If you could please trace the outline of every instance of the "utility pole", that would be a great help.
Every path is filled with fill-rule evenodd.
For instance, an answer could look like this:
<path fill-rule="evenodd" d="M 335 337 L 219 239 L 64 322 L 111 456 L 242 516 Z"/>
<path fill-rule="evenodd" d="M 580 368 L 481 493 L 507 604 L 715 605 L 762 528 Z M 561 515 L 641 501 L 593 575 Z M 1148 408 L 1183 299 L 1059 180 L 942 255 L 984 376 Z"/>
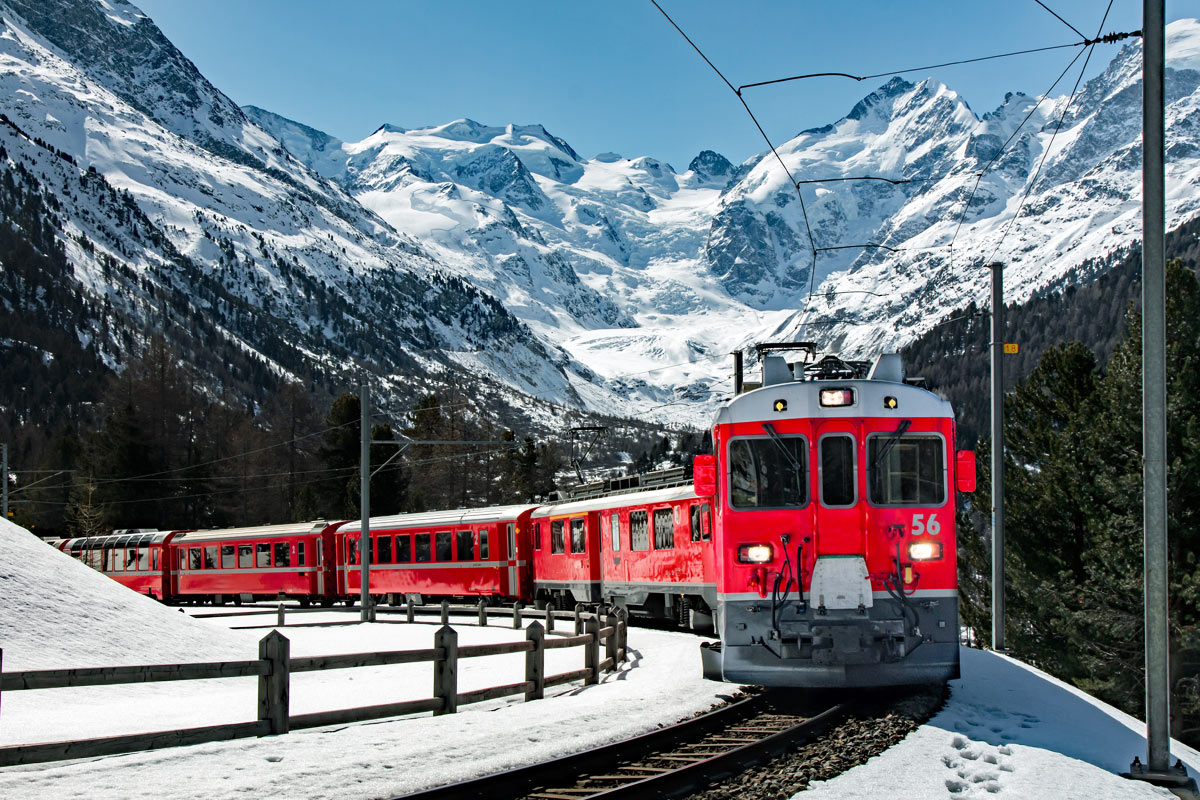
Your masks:
<path fill-rule="evenodd" d="M 1144 562 L 1144 615 L 1147 751 L 1146 766 L 1135 756 L 1128 776 L 1170 789 L 1183 798 L 1200 794 L 1181 763 L 1170 766 L 1170 692 L 1168 574 L 1166 358 L 1164 61 L 1165 57 L 1165 0 L 1143 0 L 1143 226 L 1142 271 L 1143 459 Z"/>
<path fill-rule="evenodd" d="M 371 550 L 369 523 L 370 509 L 370 445 L 371 441 L 370 418 L 370 401 L 368 379 L 364 373 L 360 385 L 360 502 L 361 530 L 359 547 L 360 569 L 360 622 L 371 622 L 374 617 L 369 590 Z"/>
<path fill-rule="evenodd" d="M 0 448 L 0 473 L 3 481 L 2 494 L 2 519 L 8 520 L 9 496 L 9 492 L 8 447 L 7 443 L 1 443 Z"/>
<path fill-rule="evenodd" d="M 1006 651 L 1005 632 L 1004 519 L 1004 453 L 1005 449 L 1003 368 L 1004 346 L 1004 310 L 1002 281 L 1004 264 L 995 262 L 987 266 L 991 271 L 991 341 L 990 345 L 992 446 L 991 460 L 992 504 L 992 649 L 998 651 Z"/>

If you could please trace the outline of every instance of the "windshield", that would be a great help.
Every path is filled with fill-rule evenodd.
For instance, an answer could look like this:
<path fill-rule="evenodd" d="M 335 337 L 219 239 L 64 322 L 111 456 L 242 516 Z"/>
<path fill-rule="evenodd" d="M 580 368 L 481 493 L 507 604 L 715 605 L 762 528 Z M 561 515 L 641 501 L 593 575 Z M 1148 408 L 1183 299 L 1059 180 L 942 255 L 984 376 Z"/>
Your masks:
<path fill-rule="evenodd" d="M 767 428 L 769 437 L 732 439 L 729 446 L 730 480 L 730 504 L 736 508 L 795 508 L 807 505 L 807 443 L 803 436 L 782 436 Z"/>
<path fill-rule="evenodd" d="M 946 477 L 943 440 L 937 435 L 910 435 L 898 436 L 894 434 L 886 436 L 872 436 L 868 442 L 869 459 L 871 466 L 869 481 L 871 502 L 876 505 L 906 505 L 939 506 L 945 503 L 946 494 L 945 483 Z"/>

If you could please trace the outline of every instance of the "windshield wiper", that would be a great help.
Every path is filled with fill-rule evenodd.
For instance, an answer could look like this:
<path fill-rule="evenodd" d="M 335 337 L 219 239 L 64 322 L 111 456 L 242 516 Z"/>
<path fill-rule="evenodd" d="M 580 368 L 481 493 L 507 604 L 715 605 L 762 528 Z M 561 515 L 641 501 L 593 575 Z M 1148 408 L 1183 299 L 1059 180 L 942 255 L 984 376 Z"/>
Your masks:
<path fill-rule="evenodd" d="M 770 423 L 763 423 L 762 427 L 788 464 L 792 468 L 797 498 L 805 495 L 804 488 L 805 472 L 803 466 L 785 442 L 782 436 L 778 434 Z"/>
<path fill-rule="evenodd" d="M 874 472 L 912 424 L 911 420 L 906 419 L 901 421 L 898 427 L 878 449 L 872 463 L 872 471 Z"/>
<path fill-rule="evenodd" d="M 774 443 L 790 466 L 797 472 L 802 471 L 802 467 L 791 450 L 790 451 L 782 438 L 774 429 L 770 423 L 763 423 L 762 426 L 770 439 Z"/>

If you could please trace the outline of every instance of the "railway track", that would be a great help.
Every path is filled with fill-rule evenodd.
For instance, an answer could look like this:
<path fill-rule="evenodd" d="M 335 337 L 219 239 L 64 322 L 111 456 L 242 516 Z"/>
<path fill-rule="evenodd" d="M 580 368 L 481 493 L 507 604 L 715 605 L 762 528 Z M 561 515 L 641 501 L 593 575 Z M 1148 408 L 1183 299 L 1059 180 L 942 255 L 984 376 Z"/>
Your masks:
<path fill-rule="evenodd" d="M 822 735 L 843 720 L 851 710 L 850 702 L 818 707 L 799 705 L 784 691 L 767 691 L 677 724 L 629 740 L 555 760 L 403 796 L 405 800 L 475 800 L 577 800 L 600 797 L 610 800 L 682 797 L 773 758 L 798 745 Z"/>

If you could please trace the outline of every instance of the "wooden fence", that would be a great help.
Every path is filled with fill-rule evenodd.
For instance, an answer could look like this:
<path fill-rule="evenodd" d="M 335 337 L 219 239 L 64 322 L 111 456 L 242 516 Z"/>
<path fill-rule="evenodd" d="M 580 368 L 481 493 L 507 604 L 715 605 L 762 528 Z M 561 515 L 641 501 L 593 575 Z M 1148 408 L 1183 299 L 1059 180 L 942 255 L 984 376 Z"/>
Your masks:
<path fill-rule="evenodd" d="M 597 615 L 584 615 L 581 634 L 548 639 L 543 624 L 535 621 L 525 629 L 525 641 L 458 646 L 458 633 L 446 624 L 437 629 L 431 649 L 292 658 L 289 639 L 274 630 L 259 642 L 259 659 L 246 661 L 29 671 L 0 674 L 0 692 L 105 685 L 258 676 L 257 721 L 82 740 L 0 747 L 0 767 L 107 755 L 242 738 L 285 734 L 292 729 L 324 726 L 422 712 L 455 713 L 460 706 L 521 694 L 525 701 L 543 699 L 545 689 L 579 680 L 589 685 L 598 683 L 601 671 L 614 671 L 626 658 L 627 624 L 623 618 L 609 613 L 603 628 Z M 433 663 L 433 697 L 425 699 L 297 715 L 290 715 L 290 674 L 301 672 L 424 662 Z M 459 659 L 525 652 L 525 679 L 518 683 L 458 693 L 457 679 Z M 584 668 L 549 676 L 544 673 L 545 650 L 574 647 L 583 646 Z M 604 658 L 600 658 L 600 643 L 604 643 Z"/>

